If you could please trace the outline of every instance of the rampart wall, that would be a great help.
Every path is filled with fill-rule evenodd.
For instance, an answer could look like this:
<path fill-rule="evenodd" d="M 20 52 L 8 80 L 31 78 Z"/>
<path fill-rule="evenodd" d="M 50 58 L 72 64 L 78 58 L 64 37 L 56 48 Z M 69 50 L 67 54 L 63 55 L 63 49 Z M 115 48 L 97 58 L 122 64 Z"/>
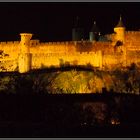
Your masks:
<path fill-rule="evenodd" d="M 19 43 L 21 42 L 17 41 L 13 41 L 15 42 L 0 42 L 0 50 L 1 54 L 6 55 L 4 56 L 8 56 L 3 58 L 7 59 L 6 58 L 8 57 L 13 59 L 16 59 L 18 55 L 19 47 Z M 3 50 L 3 54 L 2 52 Z"/>
<path fill-rule="evenodd" d="M 80 41 L 58 42 L 41 42 L 41 44 L 39 40 L 30 40 L 29 45 L 29 51 L 30 55 L 20 55 L 21 51 L 21 46 L 22 48 L 20 41 L 8 42 L 0 42 L 0 67 L 1 71 L 13 71 L 18 70 L 18 67 L 23 62 L 22 57 L 26 56 L 26 57 L 30 56 L 30 60 L 26 59 L 24 60 L 28 60 L 31 66 L 31 69 L 38 69 L 46 67 L 57 67 L 65 65 L 84 65 L 86 66 L 91 65 L 95 67 L 103 68 L 105 67 L 109 67 L 111 68 L 116 66 L 117 65 L 129 65 L 134 62 L 135 63 L 140 63 L 140 32 L 129 32 L 129 31 L 125 33 L 126 40 L 125 38 L 125 44 L 121 46 L 114 46 L 112 42 Z M 113 35 L 107 35 L 111 38 L 113 38 L 115 34 L 111 34 Z"/>
<path fill-rule="evenodd" d="M 129 42 L 131 41 L 132 42 L 138 42 L 140 38 L 140 31 L 126 31 L 125 36 L 125 40 Z"/>
<path fill-rule="evenodd" d="M 87 52 L 71 54 L 67 55 L 65 53 L 63 54 L 55 53 L 54 55 L 53 53 L 49 54 L 33 54 L 32 57 L 32 67 L 35 68 L 48 67 L 55 66 L 60 67 L 58 66 L 69 65 L 73 65 L 71 66 L 78 65 L 90 65 L 88 64 L 98 67 L 100 67 L 101 64 L 99 63 L 102 63 L 102 56 L 100 51 L 96 52 L 92 52 L 88 53 Z"/>
<path fill-rule="evenodd" d="M 130 64 L 135 63 L 139 65 L 140 65 L 140 50 L 138 51 L 127 51 L 127 65 L 132 65 Z"/>

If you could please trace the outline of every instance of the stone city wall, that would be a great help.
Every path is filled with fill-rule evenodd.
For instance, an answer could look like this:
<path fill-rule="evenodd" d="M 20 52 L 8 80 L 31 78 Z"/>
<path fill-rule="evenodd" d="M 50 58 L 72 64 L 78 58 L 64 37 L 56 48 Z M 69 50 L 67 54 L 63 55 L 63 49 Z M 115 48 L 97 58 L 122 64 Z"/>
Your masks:
<path fill-rule="evenodd" d="M 24 65 L 31 63 L 29 68 L 33 69 L 40 68 L 56 66 L 58 67 L 64 65 L 91 65 L 95 67 L 111 67 L 111 68 L 116 65 L 120 65 L 124 63 L 126 60 L 126 64 L 129 65 L 134 62 L 135 63 L 139 63 L 140 61 L 140 45 L 139 40 L 133 39 L 131 40 L 131 36 L 137 36 L 137 38 L 139 38 L 140 32 L 126 32 L 126 35 L 127 39 L 130 39 L 126 41 L 125 45 L 117 47 L 113 46 L 111 42 L 81 41 L 58 42 L 45 42 L 40 43 L 39 40 L 30 40 L 29 46 L 29 51 L 30 55 L 20 55 L 20 48 L 22 47 L 19 41 L 9 42 L 0 42 L 0 62 L 1 71 L 12 71 L 16 70 L 19 65 L 22 67 L 22 65 L 25 61 L 25 60 L 29 62 Z M 25 56 L 25 57 L 29 57 L 31 58 L 23 59 L 21 58 Z M 23 70 L 25 66 L 23 66 Z M 126 53 L 125 51 L 126 48 Z"/>

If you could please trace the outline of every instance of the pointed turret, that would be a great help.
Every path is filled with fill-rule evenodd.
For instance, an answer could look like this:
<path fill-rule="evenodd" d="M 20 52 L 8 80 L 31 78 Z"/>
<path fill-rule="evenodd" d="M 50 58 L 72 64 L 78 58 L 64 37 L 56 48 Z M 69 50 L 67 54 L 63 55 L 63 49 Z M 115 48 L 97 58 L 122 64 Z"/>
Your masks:
<path fill-rule="evenodd" d="M 91 32 L 98 33 L 99 33 L 99 27 L 98 29 L 97 25 L 95 20 L 94 23 L 91 29 Z"/>
<path fill-rule="evenodd" d="M 120 14 L 120 19 L 117 25 L 115 26 L 118 27 L 125 27 L 122 21 L 122 18 Z"/>
<path fill-rule="evenodd" d="M 120 41 L 123 43 L 124 43 L 125 39 L 125 27 L 122 21 L 122 18 L 120 14 L 120 18 L 118 23 L 116 27 L 114 29 L 115 34 L 116 32 L 115 38 L 115 42 Z"/>
<path fill-rule="evenodd" d="M 100 33 L 99 29 L 96 24 L 96 20 L 95 22 L 94 20 L 93 25 L 89 33 L 89 40 L 92 41 L 94 40 L 97 41 L 99 37 Z"/>

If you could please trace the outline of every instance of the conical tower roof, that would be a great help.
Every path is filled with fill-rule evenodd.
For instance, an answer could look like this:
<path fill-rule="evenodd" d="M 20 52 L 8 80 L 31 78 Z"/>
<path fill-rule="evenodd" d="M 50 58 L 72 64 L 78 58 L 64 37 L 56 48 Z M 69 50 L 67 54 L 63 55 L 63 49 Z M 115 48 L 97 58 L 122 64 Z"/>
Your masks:
<path fill-rule="evenodd" d="M 118 27 L 125 27 L 122 21 L 122 18 L 120 14 L 120 19 L 117 25 L 115 26 Z"/>
<path fill-rule="evenodd" d="M 99 33 L 100 32 L 99 29 L 96 24 L 96 21 L 94 21 L 94 23 L 91 29 L 91 32 L 93 32 L 96 33 L 94 32 Z"/>
<path fill-rule="evenodd" d="M 77 16 L 74 22 L 74 28 L 81 28 L 81 25 L 79 16 Z"/>

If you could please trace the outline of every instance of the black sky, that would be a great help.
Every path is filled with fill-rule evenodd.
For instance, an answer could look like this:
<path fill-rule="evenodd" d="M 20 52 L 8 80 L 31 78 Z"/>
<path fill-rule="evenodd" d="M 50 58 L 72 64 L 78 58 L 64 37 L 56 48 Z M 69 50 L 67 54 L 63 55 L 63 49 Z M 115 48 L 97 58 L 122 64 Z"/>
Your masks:
<path fill-rule="evenodd" d="M 98 26 L 103 34 L 105 33 L 109 33 L 113 32 L 113 28 L 117 23 L 119 19 L 119 15 L 121 14 L 125 25 L 127 30 L 135 30 L 140 29 L 140 3 L 114 3 L 116 2 L 108 3 L 110 2 L 102 3 L 94 3 L 96 2 L 90 3 L 63 3 L 62 2 L 56 3 L 45 3 L 41 2 L 21 3 L 2 3 L 1 1 L 0 6 L 0 41 L 13 40 L 19 40 L 20 38 L 19 33 L 24 32 L 30 32 L 34 34 L 34 39 L 38 38 L 42 41 L 62 41 L 71 40 L 71 31 L 73 27 L 76 16 L 79 16 L 81 22 L 80 22 L 83 27 L 85 31 L 85 36 L 87 36 L 90 29 L 93 23 L 93 20 L 96 20 Z"/>

